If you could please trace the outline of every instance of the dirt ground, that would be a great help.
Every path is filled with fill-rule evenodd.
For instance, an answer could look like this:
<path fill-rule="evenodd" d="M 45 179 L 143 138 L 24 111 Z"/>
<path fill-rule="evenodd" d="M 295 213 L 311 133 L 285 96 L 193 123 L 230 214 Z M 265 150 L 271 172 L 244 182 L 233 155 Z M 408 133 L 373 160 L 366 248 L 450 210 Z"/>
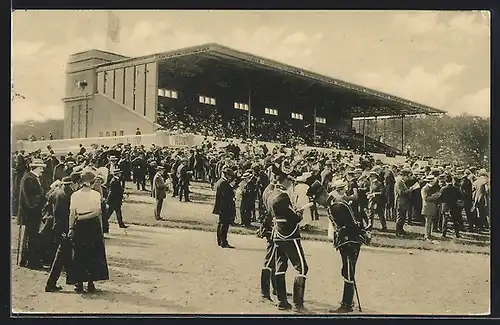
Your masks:
<path fill-rule="evenodd" d="M 182 313 L 273 314 L 290 312 L 279 312 L 273 304 L 261 302 L 259 297 L 260 273 L 264 255 L 265 242 L 253 236 L 230 234 L 229 240 L 237 249 L 222 249 L 216 246 L 215 233 L 207 232 L 132 225 L 126 234 L 113 223 L 106 244 L 110 280 L 96 283 L 99 291 L 93 294 L 75 294 L 72 286 L 65 285 L 64 274 L 59 282 L 65 289 L 60 293 L 47 293 L 43 291 L 48 272 L 29 270 L 15 266 L 15 251 L 12 255 L 12 307 L 14 312 L 89 313 L 156 313 L 175 314 Z M 428 251 L 388 249 L 367 247 L 362 250 L 358 266 L 357 282 L 364 314 L 435 314 L 458 315 L 488 313 L 490 292 L 490 256 L 478 254 L 457 254 Z M 304 241 L 303 245 L 310 269 L 307 279 L 305 301 L 310 314 L 325 314 L 337 306 L 341 297 L 343 284 L 340 272 L 340 256 L 327 242 Z M 291 292 L 294 270 L 290 267 L 288 273 L 288 291 Z M 17 228 L 13 222 L 12 247 L 16 248 Z"/>
<path fill-rule="evenodd" d="M 179 202 L 177 198 L 171 198 L 169 194 L 164 203 L 162 214 L 166 221 L 155 221 L 153 211 L 155 206 L 154 201 L 149 192 L 137 191 L 129 181 L 126 191 L 128 195 L 124 201 L 123 210 L 124 219 L 126 223 L 148 226 L 160 226 L 172 228 L 183 228 L 203 230 L 211 230 L 218 220 L 212 213 L 215 192 L 211 190 L 207 183 L 192 182 L 190 197 L 193 203 Z M 488 233 L 476 233 L 462 232 L 460 240 L 452 237 L 450 229 L 448 238 L 442 240 L 439 233 L 433 233 L 437 240 L 433 243 L 424 241 L 424 225 L 406 225 L 405 230 L 409 233 L 405 239 L 395 237 L 395 222 L 388 221 L 389 232 L 383 232 L 377 231 L 380 227 L 379 221 L 375 219 L 375 228 L 373 232 L 372 246 L 383 247 L 390 247 L 455 252 L 464 252 L 490 254 L 490 237 Z M 319 208 L 320 217 L 319 221 L 311 221 L 309 211 L 305 211 L 303 223 L 309 226 L 307 230 L 301 233 L 308 239 L 321 240 L 327 240 L 328 220 L 326 210 Z M 234 231 L 243 234 L 253 234 L 257 228 L 257 223 L 254 228 L 250 229 L 241 227 L 233 228 Z M 239 223 L 239 211 L 236 219 Z M 111 221 L 116 220 L 113 215 Z"/>

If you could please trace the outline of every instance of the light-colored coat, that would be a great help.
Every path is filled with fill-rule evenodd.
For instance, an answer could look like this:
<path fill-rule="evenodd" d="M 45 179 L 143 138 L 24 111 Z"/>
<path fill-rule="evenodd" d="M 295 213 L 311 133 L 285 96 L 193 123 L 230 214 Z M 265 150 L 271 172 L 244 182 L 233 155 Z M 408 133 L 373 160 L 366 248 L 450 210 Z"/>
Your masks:
<path fill-rule="evenodd" d="M 438 209 L 437 203 L 436 201 L 439 196 L 439 188 L 434 188 L 429 185 L 431 184 L 426 184 L 421 190 L 422 203 L 422 207 L 421 214 L 425 216 L 430 216 L 437 217 Z"/>
<path fill-rule="evenodd" d="M 474 205 L 478 206 L 481 205 L 487 207 L 489 206 L 488 179 L 485 177 L 480 177 L 474 181 L 472 185 L 473 189 L 473 199 Z"/>
<path fill-rule="evenodd" d="M 166 195 L 167 187 L 167 183 L 165 182 L 161 173 L 156 173 L 153 179 L 153 196 L 158 200 L 165 199 Z"/>
<path fill-rule="evenodd" d="M 411 207 L 410 196 L 410 190 L 403 179 L 399 177 L 398 179 L 397 177 L 394 187 L 394 198 L 395 208 L 398 209 L 410 209 Z"/>

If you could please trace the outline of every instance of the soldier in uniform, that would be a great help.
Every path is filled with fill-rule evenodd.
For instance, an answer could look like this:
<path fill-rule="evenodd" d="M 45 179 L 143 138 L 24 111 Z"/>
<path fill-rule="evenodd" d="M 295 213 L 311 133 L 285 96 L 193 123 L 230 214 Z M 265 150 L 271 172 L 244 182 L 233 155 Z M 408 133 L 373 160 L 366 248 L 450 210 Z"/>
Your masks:
<path fill-rule="evenodd" d="M 263 200 L 267 211 L 273 218 L 273 226 L 272 237 L 274 242 L 275 258 L 276 259 L 275 280 L 277 295 L 279 301 L 278 308 L 281 310 L 287 310 L 293 307 L 287 300 L 286 283 L 285 274 L 288 267 L 288 259 L 292 264 L 299 274 L 294 279 L 293 300 L 296 311 L 301 311 L 304 307 L 304 301 L 305 283 L 308 270 L 308 267 L 304 252 L 301 246 L 299 224 L 302 219 L 303 210 L 297 210 L 293 207 L 289 192 L 292 189 L 293 183 L 289 176 L 290 170 L 282 169 L 275 166 L 272 170 L 276 177 L 276 182 L 269 185 L 263 193 Z"/>
<path fill-rule="evenodd" d="M 340 252 L 342 263 L 341 273 L 344 280 L 344 287 L 342 301 L 340 307 L 334 311 L 340 313 L 353 312 L 353 300 L 356 287 L 355 277 L 356 265 L 362 244 L 369 244 L 370 240 L 370 234 L 356 219 L 354 211 L 348 203 L 349 198 L 345 197 L 345 191 L 348 184 L 342 180 L 338 180 L 333 183 L 334 190 L 329 194 L 319 182 L 315 182 L 308 188 L 308 196 L 322 206 L 327 207 L 329 211 L 328 215 L 330 220 L 329 236 L 333 238 L 334 248 Z"/>
<path fill-rule="evenodd" d="M 261 273 L 261 294 L 262 298 L 267 300 L 272 301 L 270 293 L 270 284 L 272 282 L 273 292 L 276 296 L 275 267 L 275 247 L 272 236 L 273 224 L 273 218 L 271 214 L 266 212 L 265 209 L 259 215 L 259 219 L 260 225 L 258 233 L 258 238 L 265 238 L 267 243 L 266 252 L 264 260 L 264 264 Z"/>

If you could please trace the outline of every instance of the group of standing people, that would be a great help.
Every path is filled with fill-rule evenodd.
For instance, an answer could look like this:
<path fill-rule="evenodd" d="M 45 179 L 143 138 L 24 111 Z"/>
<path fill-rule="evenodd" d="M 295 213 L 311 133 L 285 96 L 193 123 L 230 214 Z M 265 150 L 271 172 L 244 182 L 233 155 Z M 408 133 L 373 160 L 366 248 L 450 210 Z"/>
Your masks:
<path fill-rule="evenodd" d="M 13 191 L 18 193 L 18 210 L 13 212 L 17 217 L 19 228 L 18 255 L 18 265 L 32 269 L 43 269 L 45 265 L 50 265 L 50 272 L 44 291 L 51 292 L 63 289 L 56 284 L 64 268 L 66 272 L 66 283 L 75 286 L 75 292 L 84 293 L 83 283 L 87 282 L 87 293 L 96 291 L 94 281 L 109 279 L 104 240 L 104 233 L 109 232 L 109 218 L 115 211 L 120 228 L 128 228 L 123 221 L 121 209 L 124 191 L 121 182 L 121 171 L 116 166 L 112 156 L 102 168 L 93 163 L 77 165 L 67 163 L 61 174 L 54 170 L 54 182 L 45 190 L 41 179 L 47 166 L 45 161 L 36 157 L 23 157 L 23 164 L 27 167 L 25 173 L 20 177 L 18 189 Z"/>
<path fill-rule="evenodd" d="M 332 229 L 329 233 L 342 257 L 343 265 L 342 273 L 345 283 L 341 310 L 352 311 L 355 267 L 360 245 L 369 241 L 367 233 L 373 228 L 375 218 L 379 219 L 381 232 L 387 230 L 387 220 L 396 220 L 396 236 L 405 236 L 404 226 L 421 218 L 425 220 L 425 240 L 431 240 L 432 230 L 439 230 L 446 237 L 449 221 L 453 222 L 456 237 L 463 226 L 461 214 L 465 210 L 469 231 L 476 231 L 489 227 L 489 179 L 486 170 L 463 169 L 456 167 L 411 169 L 410 165 L 388 166 L 367 157 L 356 162 L 352 158 L 340 155 L 276 148 L 256 151 L 248 146 L 242 149 L 233 144 L 221 149 L 208 142 L 199 147 L 186 149 L 153 147 L 147 150 L 143 146 L 133 148 L 129 145 L 116 146 L 110 155 L 108 148 L 97 148 L 92 154 L 82 149 L 74 158 L 72 152 L 58 159 L 54 155 L 44 156 L 37 152 L 27 155 L 24 151 L 15 156 L 14 190 L 15 204 L 19 224 L 25 227 L 19 264 L 24 267 L 39 268 L 43 262 L 37 238 L 45 227 L 52 229 L 55 253 L 51 255 L 51 270 L 45 291 L 60 291 L 57 281 L 64 267 L 67 272 L 67 284 L 75 284 L 75 291 L 83 293 L 83 283 L 88 282 L 88 291 L 95 291 L 94 281 L 109 279 L 107 267 L 103 234 L 109 231 L 109 217 L 115 211 L 120 228 L 126 228 L 121 209 L 126 181 L 133 180 L 139 190 L 145 190 L 147 177 L 156 203 L 153 214 L 156 220 L 163 219 L 161 211 L 171 184 L 173 197 L 189 202 L 189 186 L 192 179 L 209 182 L 216 192 L 213 213 L 219 216 L 216 233 L 218 245 L 222 248 L 235 248 L 228 241 L 229 226 L 235 224 L 237 212 L 235 200 L 240 199 L 241 226 L 249 226 L 257 219 L 261 225 L 260 235 L 268 240 L 268 246 L 261 278 L 262 296 L 269 298 L 269 281 L 273 284 L 281 309 L 289 309 L 284 278 L 289 259 L 300 274 L 294 283 L 294 304 L 299 310 L 303 307 L 305 284 L 308 268 L 305 255 L 300 243 L 300 223 L 304 223 L 303 212 L 309 211 L 311 221 L 319 219 L 318 205 L 326 208 Z M 309 204 L 298 206 L 298 201 Z M 50 227 L 50 215 L 54 221 Z"/>

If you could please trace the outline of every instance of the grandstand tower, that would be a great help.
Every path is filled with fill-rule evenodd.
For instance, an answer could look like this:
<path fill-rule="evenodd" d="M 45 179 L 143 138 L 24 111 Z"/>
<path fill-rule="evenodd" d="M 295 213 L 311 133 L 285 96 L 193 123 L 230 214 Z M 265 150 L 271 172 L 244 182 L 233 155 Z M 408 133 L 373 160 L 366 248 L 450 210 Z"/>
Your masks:
<path fill-rule="evenodd" d="M 178 50 L 132 58 L 98 50 L 92 50 L 71 55 L 68 62 L 66 84 L 64 138 L 100 137 L 130 135 L 139 128 L 143 134 L 152 133 L 161 128 L 170 129 L 176 127 L 177 119 L 185 115 L 197 116 L 199 121 L 211 121 L 215 116 L 236 133 L 246 137 L 254 137 L 267 131 L 262 128 L 260 121 L 284 121 L 290 128 L 314 135 L 336 131 L 341 132 L 351 132 L 353 119 L 364 117 L 396 116 L 401 117 L 420 114 L 442 114 L 442 111 L 407 100 L 298 68 L 215 44 L 206 44 Z"/>

